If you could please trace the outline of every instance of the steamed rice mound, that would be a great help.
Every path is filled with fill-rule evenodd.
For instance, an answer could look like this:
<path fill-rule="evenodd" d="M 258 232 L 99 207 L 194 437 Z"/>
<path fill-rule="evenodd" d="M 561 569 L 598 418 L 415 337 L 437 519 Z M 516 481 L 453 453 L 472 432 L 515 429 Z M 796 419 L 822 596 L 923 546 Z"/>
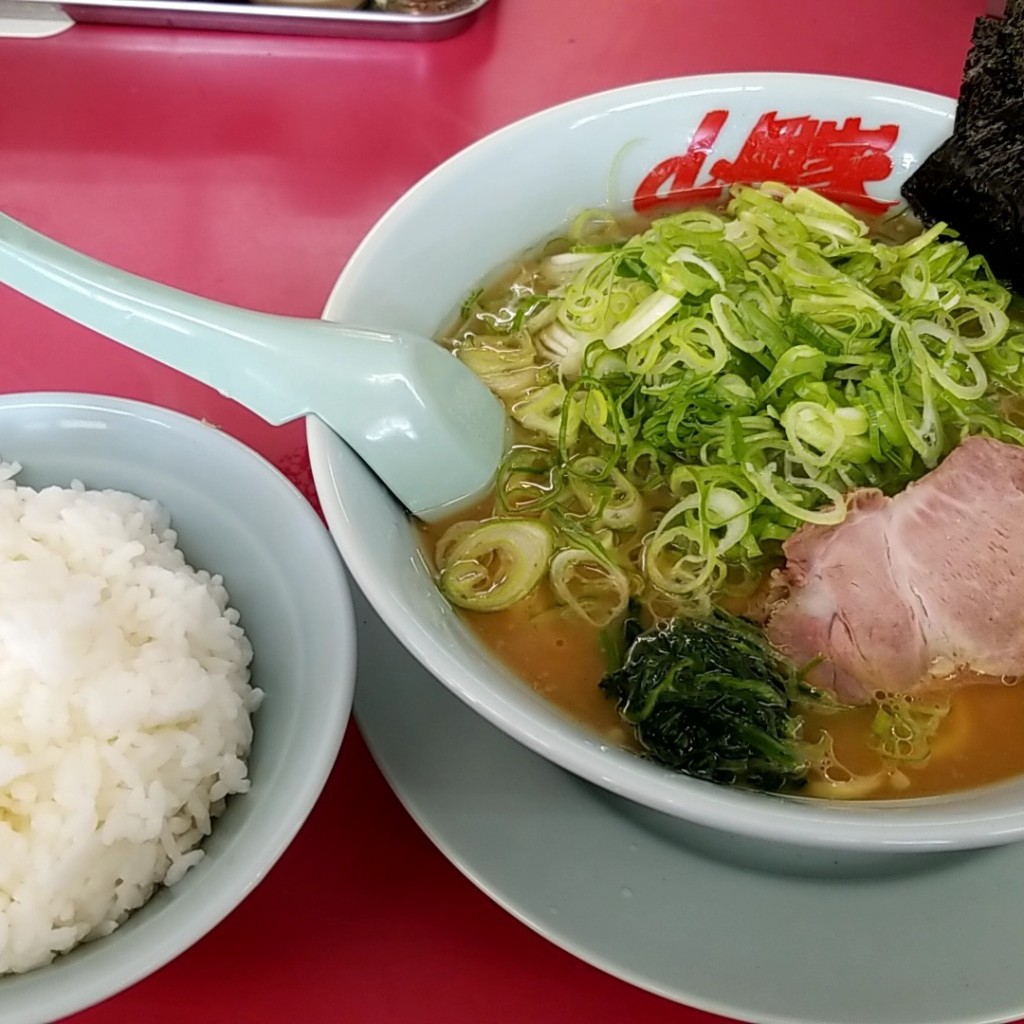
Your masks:
<path fill-rule="evenodd" d="M 81 941 L 109 934 L 162 883 L 172 884 L 204 855 L 198 847 L 229 795 L 248 790 L 246 758 L 252 738 L 250 716 L 262 695 L 248 684 L 251 650 L 220 577 L 187 565 L 166 512 L 156 503 L 121 492 L 51 487 L 38 491 L 14 483 L 17 466 L 0 463 L 0 972 L 21 972 L 44 964 Z"/>

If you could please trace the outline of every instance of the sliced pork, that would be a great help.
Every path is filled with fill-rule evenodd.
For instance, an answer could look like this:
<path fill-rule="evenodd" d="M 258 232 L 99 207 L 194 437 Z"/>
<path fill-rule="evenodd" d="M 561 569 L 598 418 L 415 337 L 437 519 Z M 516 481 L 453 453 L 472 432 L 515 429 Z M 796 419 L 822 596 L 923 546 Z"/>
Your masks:
<path fill-rule="evenodd" d="M 811 671 L 809 680 L 851 703 L 865 702 L 875 691 L 910 692 L 964 668 L 992 676 L 1024 676 L 1024 447 L 975 436 L 964 440 L 941 465 L 892 499 L 870 489 L 851 494 L 849 514 L 839 526 L 805 525 L 783 545 L 787 561 L 780 578 L 787 596 L 773 609 L 766 629 L 770 641 L 799 665 L 821 655 L 826 659 Z"/>

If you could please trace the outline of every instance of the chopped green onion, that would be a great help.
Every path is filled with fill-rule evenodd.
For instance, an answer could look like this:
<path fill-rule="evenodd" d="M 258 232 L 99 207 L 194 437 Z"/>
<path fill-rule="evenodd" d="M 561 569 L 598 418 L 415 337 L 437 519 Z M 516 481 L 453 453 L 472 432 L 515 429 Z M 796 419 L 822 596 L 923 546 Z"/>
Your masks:
<path fill-rule="evenodd" d="M 620 617 L 626 609 L 630 594 L 629 580 L 625 573 L 608 559 L 599 557 L 589 550 L 566 548 L 557 552 L 551 561 L 550 574 L 552 589 L 558 597 L 591 625 L 602 628 Z"/>
<path fill-rule="evenodd" d="M 439 584 L 443 593 L 455 605 L 477 611 L 495 611 L 509 607 L 528 595 L 544 577 L 553 551 L 553 537 L 549 528 L 534 519 L 493 519 L 481 522 L 455 524 L 438 542 L 435 557 L 439 572 Z"/>
<path fill-rule="evenodd" d="M 725 209 L 688 209 L 656 220 L 632 235 L 606 211 L 584 211 L 536 264 L 500 298 L 473 295 L 466 305 L 473 316 L 451 346 L 503 400 L 526 434 L 498 473 L 498 507 L 509 520 L 543 524 L 549 531 L 560 583 L 551 583 L 560 600 L 588 618 L 592 588 L 605 615 L 618 607 L 623 578 L 651 616 L 706 608 L 736 580 L 755 580 L 801 523 L 834 524 L 845 518 L 848 492 L 865 486 L 893 494 L 930 469 L 969 432 L 1024 444 L 1024 430 L 1006 417 L 1007 399 L 1024 395 L 1024 303 L 1014 298 L 944 224 L 897 244 L 873 237 L 860 219 L 814 191 L 768 183 L 732 188 Z"/>
<path fill-rule="evenodd" d="M 604 345 L 610 350 L 621 348 L 637 340 L 668 317 L 679 305 L 679 299 L 673 295 L 660 291 L 655 291 L 638 304 L 629 318 L 613 327 L 604 338 Z"/>

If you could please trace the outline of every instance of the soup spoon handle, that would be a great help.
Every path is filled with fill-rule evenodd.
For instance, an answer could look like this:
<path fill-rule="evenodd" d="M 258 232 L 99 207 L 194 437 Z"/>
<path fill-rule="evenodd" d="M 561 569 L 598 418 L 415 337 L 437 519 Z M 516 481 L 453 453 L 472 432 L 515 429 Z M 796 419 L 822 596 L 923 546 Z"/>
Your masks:
<path fill-rule="evenodd" d="M 355 328 L 320 320 L 286 317 L 238 308 L 177 290 L 104 264 L 52 240 L 0 212 L 0 281 L 72 320 L 209 385 L 275 425 L 314 413 L 353 447 L 413 514 L 434 519 L 482 496 L 491 483 L 505 446 L 506 426 L 503 407 L 472 372 L 437 343 L 420 336 Z"/>

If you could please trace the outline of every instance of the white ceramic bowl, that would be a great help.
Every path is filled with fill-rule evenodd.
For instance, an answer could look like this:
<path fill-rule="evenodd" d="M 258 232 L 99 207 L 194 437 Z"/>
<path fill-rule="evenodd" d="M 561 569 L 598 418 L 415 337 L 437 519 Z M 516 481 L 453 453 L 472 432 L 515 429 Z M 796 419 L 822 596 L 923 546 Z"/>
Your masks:
<path fill-rule="evenodd" d="M 653 82 L 582 98 L 515 123 L 458 154 L 415 186 L 378 223 L 345 267 L 324 313 L 329 319 L 436 334 L 475 283 L 566 223 L 581 208 L 608 204 L 621 208 L 665 195 L 666 190 L 726 181 L 779 180 L 830 189 L 835 196 L 883 201 L 897 199 L 901 181 L 951 130 L 954 106 L 950 99 L 884 84 L 828 77 L 781 74 L 736 74 Z M 351 451 L 317 421 L 309 422 L 308 434 L 316 484 L 331 531 L 357 582 L 393 633 L 434 675 L 487 719 L 537 752 L 594 783 L 667 814 L 735 833 L 792 843 L 870 851 L 965 848 L 1024 838 L 1024 779 L 955 796 L 890 803 L 813 801 L 730 790 L 671 773 L 620 749 L 610 749 L 532 692 L 486 653 L 435 589 L 404 514 Z"/>
<path fill-rule="evenodd" d="M 334 764 L 349 716 L 355 678 L 355 629 L 350 593 L 339 556 L 323 524 L 297 489 L 262 457 L 228 435 L 188 417 L 141 403 L 79 394 L 28 394 L 0 396 L 0 456 L 24 464 L 18 482 L 37 487 L 79 478 L 90 488 L 114 487 L 159 500 L 168 509 L 189 563 L 221 573 L 254 649 L 252 682 L 267 694 L 254 719 L 254 741 L 249 761 L 252 789 L 231 799 L 204 846 L 208 854 L 172 888 L 161 890 L 110 936 L 81 946 L 47 966 L 25 974 L 0 978 L 0 1024 L 37 1024 L 63 1017 L 108 997 L 164 965 L 215 926 L 263 879 L 307 818 Z"/>

